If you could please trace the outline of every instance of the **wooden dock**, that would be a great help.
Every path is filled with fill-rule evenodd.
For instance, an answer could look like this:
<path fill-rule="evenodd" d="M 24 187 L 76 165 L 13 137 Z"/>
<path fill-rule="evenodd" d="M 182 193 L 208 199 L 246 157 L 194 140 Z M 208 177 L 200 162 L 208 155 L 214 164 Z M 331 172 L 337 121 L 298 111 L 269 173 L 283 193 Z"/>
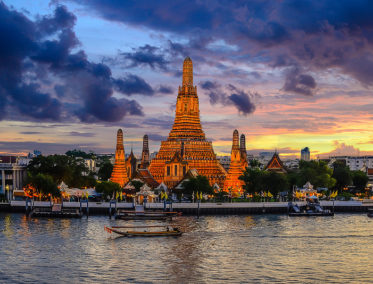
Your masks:
<path fill-rule="evenodd" d="M 66 208 L 62 208 L 61 204 L 55 204 L 51 207 L 36 207 L 32 209 L 28 216 L 31 218 L 47 217 L 48 218 L 81 218 L 82 216 L 82 212 L 78 209 Z"/>

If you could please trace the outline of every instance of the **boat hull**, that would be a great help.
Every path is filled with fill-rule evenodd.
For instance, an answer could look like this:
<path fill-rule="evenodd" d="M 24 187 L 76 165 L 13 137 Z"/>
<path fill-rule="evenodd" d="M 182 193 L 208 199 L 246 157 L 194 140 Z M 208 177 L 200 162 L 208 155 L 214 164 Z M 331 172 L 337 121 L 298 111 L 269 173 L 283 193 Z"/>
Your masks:
<path fill-rule="evenodd" d="M 41 208 L 43 209 L 37 208 L 36 208 L 30 212 L 28 216 L 31 218 L 81 218 L 83 213 L 78 210 L 64 209 L 60 211 L 53 211 L 49 209 Z"/>
<path fill-rule="evenodd" d="M 318 213 L 314 212 L 312 213 L 308 213 L 302 212 L 304 213 L 289 213 L 288 215 L 291 217 L 300 217 L 317 216 L 334 216 L 334 212 L 326 212 Z"/>
<path fill-rule="evenodd" d="M 169 216 L 152 216 L 136 215 L 132 216 L 128 215 L 117 215 L 116 214 L 115 219 L 126 220 L 161 220 L 163 221 L 167 220 L 171 220 L 173 218 Z"/>
<path fill-rule="evenodd" d="M 145 232 L 129 231 L 125 232 L 113 229 L 111 229 L 111 231 L 122 236 L 131 237 L 151 237 L 170 236 L 181 236 L 182 234 L 182 232 L 178 231 L 171 231 L 153 232 Z"/>

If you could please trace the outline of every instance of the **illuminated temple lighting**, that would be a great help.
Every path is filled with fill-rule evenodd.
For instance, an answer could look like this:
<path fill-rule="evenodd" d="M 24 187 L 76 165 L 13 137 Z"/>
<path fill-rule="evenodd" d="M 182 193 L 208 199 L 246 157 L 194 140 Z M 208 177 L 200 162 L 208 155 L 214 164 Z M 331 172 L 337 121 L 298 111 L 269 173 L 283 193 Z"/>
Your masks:
<path fill-rule="evenodd" d="M 110 180 L 111 181 L 117 183 L 122 187 L 126 184 L 129 180 L 125 163 L 125 153 L 123 143 L 123 133 L 121 129 L 120 128 L 117 132 L 117 142 L 115 156 L 115 162 Z"/>
<path fill-rule="evenodd" d="M 205 134 L 202 129 L 199 112 L 199 102 L 197 92 L 197 87 L 193 85 L 193 62 L 188 56 L 184 61 L 183 68 L 182 84 L 179 88 L 176 106 L 176 114 L 173 126 L 166 141 L 162 141 L 160 149 L 156 157 L 150 162 L 149 171 L 158 183 L 163 183 L 172 188 L 178 184 L 190 169 L 196 169 L 199 175 L 206 176 L 212 185 L 217 184 L 221 187 L 223 186 L 226 172 L 217 160 L 213 149 L 212 142 L 206 141 Z"/>
<path fill-rule="evenodd" d="M 239 141 L 239 134 L 237 130 L 234 130 L 233 134 L 233 138 L 231 156 L 231 161 L 229 169 L 228 174 L 224 183 L 224 190 L 228 192 L 229 190 L 234 195 L 238 195 L 242 194 L 243 190 L 244 182 L 238 178 L 241 176 L 248 165 L 247 162 L 247 157 L 245 141 L 245 136 L 242 134 Z"/>

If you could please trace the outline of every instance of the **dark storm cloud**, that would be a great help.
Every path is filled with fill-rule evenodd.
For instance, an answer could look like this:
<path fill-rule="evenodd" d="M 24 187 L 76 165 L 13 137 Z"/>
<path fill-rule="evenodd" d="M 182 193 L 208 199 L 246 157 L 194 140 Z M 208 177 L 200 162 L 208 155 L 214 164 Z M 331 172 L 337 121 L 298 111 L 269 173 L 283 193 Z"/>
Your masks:
<path fill-rule="evenodd" d="M 368 0 L 353 1 L 349 0 L 331 1 L 295 0 L 273 1 L 225 1 L 184 1 L 180 0 L 171 2 L 164 0 L 151 2 L 143 0 L 131 2 L 89 0 L 75 1 L 92 8 L 100 15 L 109 20 L 166 32 L 186 38 L 188 42 L 168 41 L 168 52 L 173 55 L 190 55 L 194 58 L 202 59 L 211 64 L 221 58 L 235 62 L 262 63 L 272 67 L 293 67 L 301 66 L 314 72 L 336 67 L 340 72 L 351 75 L 365 85 L 372 85 L 373 79 L 373 58 L 373 2 Z M 294 93 L 309 95 L 314 93 L 315 80 L 306 74 L 300 74 L 287 83 Z M 235 48 L 227 52 L 226 48 L 210 50 L 209 44 L 221 40 Z"/>
<path fill-rule="evenodd" d="M 23 14 L 8 7 L 4 3 L 0 2 L 0 48 L 0 119 L 8 118 L 28 119 L 36 121 L 47 120 L 55 121 L 78 118 L 83 121 L 89 122 L 98 121 L 107 121 L 111 122 L 120 120 L 127 115 L 142 115 L 142 108 L 136 101 L 123 98 L 117 98 L 113 96 L 115 90 L 125 95 L 139 94 L 150 95 L 154 93 L 153 89 L 140 77 L 130 74 L 123 78 L 113 78 L 109 67 L 101 63 L 97 64 L 88 60 L 84 51 L 75 51 L 79 46 L 79 42 L 73 30 L 77 18 L 63 6 L 56 7 L 53 15 L 40 17 L 32 21 Z"/>
<path fill-rule="evenodd" d="M 152 46 L 148 44 L 137 48 L 134 48 L 132 52 L 123 52 L 120 54 L 123 59 L 128 62 L 128 67 L 147 66 L 151 67 L 153 69 L 160 69 L 164 71 L 168 69 L 167 66 L 169 63 L 167 59 L 166 59 L 164 55 L 158 47 Z"/>
<path fill-rule="evenodd" d="M 253 101 L 255 97 L 259 97 L 259 94 L 255 93 L 246 92 L 237 88 L 233 85 L 229 84 L 226 88 L 226 90 L 220 86 L 217 82 L 209 81 L 205 81 L 200 83 L 203 90 L 206 90 L 207 95 L 209 96 L 209 100 L 212 105 L 218 104 L 225 105 L 231 105 L 235 106 L 239 113 L 246 115 L 253 113 L 255 111 L 256 107 Z"/>
<path fill-rule="evenodd" d="M 215 89 L 219 87 L 219 84 L 215 82 L 211 81 L 203 81 L 205 82 L 201 82 L 200 85 L 203 88 L 201 89 L 207 90 L 211 90 Z"/>
<path fill-rule="evenodd" d="M 122 78 L 118 79 L 114 81 L 116 89 L 122 93 L 128 95 L 139 94 L 148 95 L 152 95 L 154 94 L 154 90 L 152 88 L 145 80 L 140 77 L 136 75 L 130 74 L 126 74 L 128 75 Z"/>
<path fill-rule="evenodd" d="M 314 78 L 310 75 L 306 74 L 302 74 L 298 68 L 293 68 L 287 73 L 285 83 L 283 87 L 283 90 L 289 92 L 297 93 L 303 95 L 310 96 L 314 95 L 316 87 L 316 82 Z"/>
<path fill-rule="evenodd" d="M 172 87 L 170 86 L 164 85 L 160 85 L 157 90 L 157 92 L 164 94 L 172 94 L 174 91 Z"/>

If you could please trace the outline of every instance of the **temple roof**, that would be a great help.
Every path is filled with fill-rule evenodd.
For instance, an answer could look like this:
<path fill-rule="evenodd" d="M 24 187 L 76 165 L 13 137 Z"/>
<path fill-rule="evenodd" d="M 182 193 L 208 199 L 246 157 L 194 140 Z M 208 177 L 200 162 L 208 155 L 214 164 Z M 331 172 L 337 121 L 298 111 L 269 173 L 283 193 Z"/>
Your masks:
<path fill-rule="evenodd" d="M 151 188 L 154 188 L 159 186 L 159 183 L 155 180 L 151 174 L 148 169 L 138 169 L 135 175 L 135 178 L 141 179 L 144 183 L 148 184 Z"/>
<path fill-rule="evenodd" d="M 187 162 L 183 160 L 179 151 L 177 151 L 171 159 L 171 160 L 166 162 L 166 164 L 173 163 L 183 163 L 187 164 Z"/>
<path fill-rule="evenodd" d="M 276 153 L 275 152 L 271 159 L 268 163 L 265 168 L 265 170 L 283 172 L 287 172 L 287 171 L 280 158 L 278 154 Z"/>
<path fill-rule="evenodd" d="M 135 160 L 136 161 L 137 160 L 133 153 L 132 149 L 131 148 L 131 152 L 129 156 L 126 160 L 127 161 Z"/>

